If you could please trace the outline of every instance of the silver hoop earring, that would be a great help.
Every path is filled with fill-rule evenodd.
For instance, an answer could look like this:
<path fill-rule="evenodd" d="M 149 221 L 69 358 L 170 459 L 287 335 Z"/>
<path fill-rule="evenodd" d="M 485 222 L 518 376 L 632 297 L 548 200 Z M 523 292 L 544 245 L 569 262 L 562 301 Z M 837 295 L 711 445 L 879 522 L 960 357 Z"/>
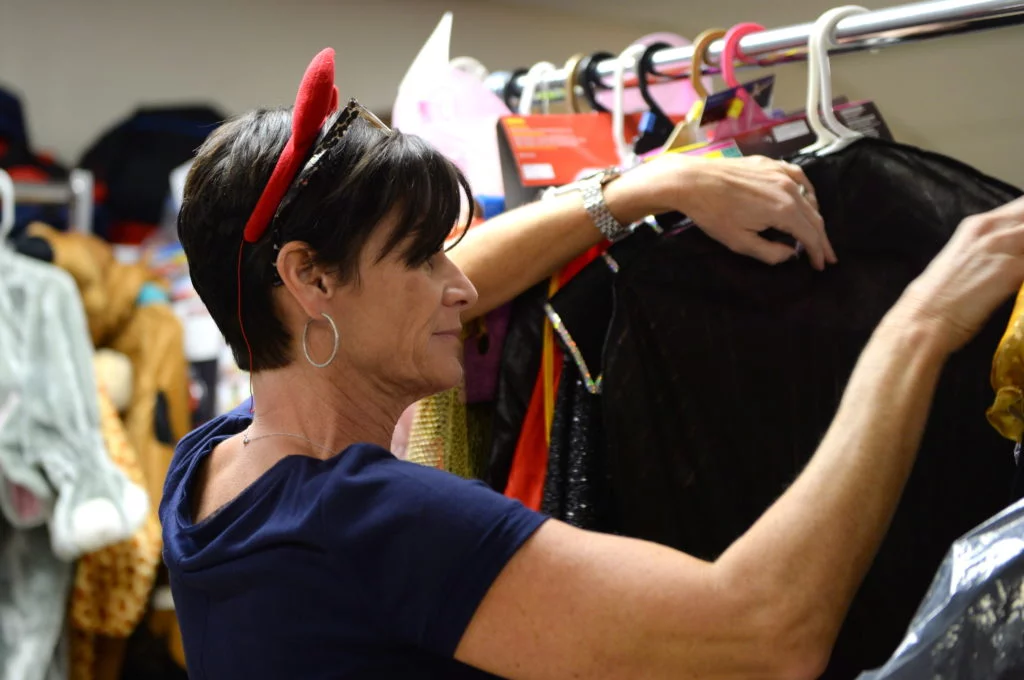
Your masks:
<path fill-rule="evenodd" d="M 332 317 L 326 313 L 320 313 L 328 321 L 333 333 L 333 349 L 326 361 L 322 363 L 318 363 L 311 358 L 307 342 L 308 332 L 310 325 L 315 320 L 311 318 L 307 321 L 304 328 L 302 338 L 302 345 L 306 360 L 313 366 L 319 368 L 324 368 L 330 365 L 336 356 L 338 350 L 340 337 L 335 323 Z"/>

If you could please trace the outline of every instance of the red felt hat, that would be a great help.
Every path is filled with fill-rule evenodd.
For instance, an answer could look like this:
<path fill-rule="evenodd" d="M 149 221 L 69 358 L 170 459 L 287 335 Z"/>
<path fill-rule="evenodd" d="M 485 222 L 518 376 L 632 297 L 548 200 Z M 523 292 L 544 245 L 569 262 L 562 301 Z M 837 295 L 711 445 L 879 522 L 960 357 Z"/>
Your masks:
<path fill-rule="evenodd" d="M 315 56 L 307 68 L 298 91 L 293 112 L 292 133 L 279 158 L 269 180 L 245 226 L 244 242 L 256 243 L 264 234 L 287 190 L 301 169 L 328 116 L 336 110 L 338 105 L 338 90 L 334 83 L 335 73 L 335 52 L 333 48 L 326 48 Z"/>

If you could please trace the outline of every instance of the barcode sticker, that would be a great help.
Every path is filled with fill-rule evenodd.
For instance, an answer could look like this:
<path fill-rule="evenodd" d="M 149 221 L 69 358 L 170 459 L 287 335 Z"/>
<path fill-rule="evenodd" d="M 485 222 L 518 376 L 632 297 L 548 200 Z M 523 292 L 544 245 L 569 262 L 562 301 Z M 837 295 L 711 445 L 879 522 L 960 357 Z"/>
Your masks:
<path fill-rule="evenodd" d="M 805 120 L 797 120 L 777 126 L 772 130 L 776 143 L 784 142 L 808 134 L 810 130 Z"/>
<path fill-rule="evenodd" d="M 534 163 L 532 164 L 522 164 L 521 169 L 524 180 L 553 180 L 555 177 L 555 172 L 553 166 L 548 163 Z"/>

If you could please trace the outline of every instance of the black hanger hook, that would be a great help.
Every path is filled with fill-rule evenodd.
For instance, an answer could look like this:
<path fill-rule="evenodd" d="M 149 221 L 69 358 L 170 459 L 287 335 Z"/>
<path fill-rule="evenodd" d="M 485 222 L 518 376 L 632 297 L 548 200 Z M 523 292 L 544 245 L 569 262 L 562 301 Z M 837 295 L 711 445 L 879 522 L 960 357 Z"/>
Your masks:
<path fill-rule="evenodd" d="M 667 115 L 650 93 L 648 79 L 648 75 L 654 74 L 653 69 L 653 55 L 660 50 L 672 47 L 666 42 L 655 42 L 647 47 L 637 61 L 636 72 L 640 94 L 651 112 L 660 121 L 671 121 Z"/>
<path fill-rule="evenodd" d="M 596 52 L 585 58 L 586 63 L 581 68 L 582 75 L 581 80 L 581 86 L 588 103 L 592 110 L 599 112 L 608 113 L 609 109 L 599 103 L 596 99 L 596 88 L 607 90 L 612 88 L 604 83 L 597 77 L 597 64 L 602 61 L 614 58 L 614 55 L 608 52 Z"/>
<path fill-rule="evenodd" d="M 522 88 L 517 84 L 517 80 L 528 73 L 529 69 L 525 68 L 520 68 L 512 71 L 502 91 L 502 98 L 508 108 L 513 112 L 517 110 L 517 106 L 514 106 L 512 102 L 521 98 Z"/>

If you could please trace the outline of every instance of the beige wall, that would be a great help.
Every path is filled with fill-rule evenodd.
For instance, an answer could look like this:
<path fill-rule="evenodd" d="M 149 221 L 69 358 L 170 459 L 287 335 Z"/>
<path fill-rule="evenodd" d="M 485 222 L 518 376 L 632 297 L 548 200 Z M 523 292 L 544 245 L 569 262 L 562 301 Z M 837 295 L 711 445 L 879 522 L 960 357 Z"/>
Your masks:
<path fill-rule="evenodd" d="M 891 47 L 874 52 L 836 56 L 832 62 L 834 92 L 854 98 L 875 99 L 898 140 L 948 154 L 1019 186 L 1024 185 L 1024 85 L 1021 76 L 1024 68 L 1024 25 Z M 715 3 L 696 3 L 683 25 L 677 26 L 676 31 L 695 33 L 710 26 L 728 26 L 738 21 L 753 20 L 770 27 L 810 21 L 831 6 L 842 4 L 831 0 L 789 0 L 784 11 L 763 0 L 731 0 Z M 802 106 L 806 91 L 806 67 L 801 63 L 776 68 L 777 81 L 777 103 L 787 108 Z M 741 79 L 761 73 L 757 70 L 743 70 Z M 878 8 L 898 3 L 872 3 Z"/>
<path fill-rule="evenodd" d="M 770 27 L 811 20 L 836 2 L 829 0 L 683 2 L 679 0 L 513 0 L 492 3 L 480 0 L 30 0 L 0 0 L 0 83 L 23 93 L 34 140 L 72 162 L 101 129 L 140 104 L 210 100 L 232 113 L 256 106 L 288 103 L 294 95 L 297 78 L 314 50 L 329 44 L 339 49 L 338 83 L 344 95 L 356 95 L 373 108 L 387 109 L 406 67 L 445 9 L 455 11 L 453 55 L 473 54 L 494 70 L 522 65 L 539 59 L 562 60 L 576 50 L 619 50 L 646 30 L 673 30 L 690 36 L 709 26 L 756 19 Z M 1016 184 L 1024 186 L 1024 91 L 1019 74 L 1024 63 L 1024 26 L 839 57 L 833 63 L 836 93 L 876 99 L 899 140 L 953 155 Z M 778 68 L 778 103 L 788 108 L 802 105 L 806 76 L 802 64 Z"/>
<path fill-rule="evenodd" d="M 64 161 L 74 161 L 103 128 L 142 104 L 210 100 L 232 114 L 258 106 L 290 104 L 302 72 L 312 55 L 326 45 L 338 49 L 337 81 L 343 96 L 356 96 L 373 109 L 389 110 L 401 77 L 445 10 L 454 11 L 452 56 L 471 54 L 494 70 L 543 58 L 563 60 L 573 51 L 628 44 L 640 32 L 611 20 L 582 20 L 535 8 L 524 10 L 472 0 L 98 0 L 0 0 L 0 85 L 21 92 L 35 144 L 56 151 Z"/>

